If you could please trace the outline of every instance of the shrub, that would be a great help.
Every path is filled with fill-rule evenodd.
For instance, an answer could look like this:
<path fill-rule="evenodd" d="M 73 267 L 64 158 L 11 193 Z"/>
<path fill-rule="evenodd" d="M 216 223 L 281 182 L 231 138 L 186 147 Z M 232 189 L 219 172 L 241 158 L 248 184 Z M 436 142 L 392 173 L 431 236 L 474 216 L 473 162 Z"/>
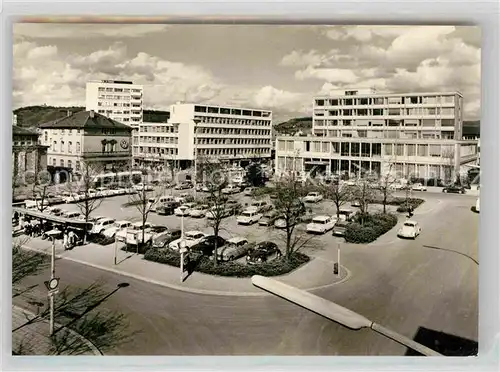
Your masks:
<path fill-rule="evenodd" d="M 400 203 L 397 209 L 397 212 L 404 212 L 404 213 L 408 212 L 408 206 L 411 206 L 414 210 L 424 202 L 424 200 L 417 198 L 411 198 L 409 199 L 408 200 L 408 204 L 407 204 L 405 199 Z"/>
<path fill-rule="evenodd" d="M 398 220 L 396 216 L 392 214 L 385 214 L 381 213 L 372 215 L 368 214 L 364 215 L 364 224 L 361 224 L 361 219 L 363 216 L 358 215 L 353 222 L 349 223 L 346 229 L 345 236 L 345 241 L 352 243 L 369 243 L 375 241 L 380 236 L 391 230 L 396 225 Z"/>
<path fill-rule="evenodd" d="M 141 243 L 139 246 L 139 251 L 136 245 L 133 245 L 127 244 L 121 248 L 122 251 L 134 253 L 144 254 L 148 251 L 150 250 L 150 245 L 146 243 L 147 244 L 142 245 Z"/>
<path fill-rule="evenodd" d="M 122 206 L 126 208 L 127 207 L 135 206 L 138 205 L 142 204 L 142 200 L 131 200 L 133 201 L 129 201 L 123 204 Z"/>
<path fill-rule="evenodd" d="M 194 258 L 189 265 L 191 270 L 194 271 L 216 276 L 233 277 L 243 278 L 255 275 L 270 276 L 277 276 L 286 274 L 296 269 L 311 260 L 307 255 L 297 252 L 295 252 L 289 261 L 284 257 L 260 264 L 253 265 L 249 265 L 235 261 L 225 262 L 219 262 L 217 266 L 206 256 L 199 256 Z M 180 267 L 180 253 L 167 249 L 159 249 L 153 248 L 148 250 L 144 256 L 144 259 L 176 267 Z"/>

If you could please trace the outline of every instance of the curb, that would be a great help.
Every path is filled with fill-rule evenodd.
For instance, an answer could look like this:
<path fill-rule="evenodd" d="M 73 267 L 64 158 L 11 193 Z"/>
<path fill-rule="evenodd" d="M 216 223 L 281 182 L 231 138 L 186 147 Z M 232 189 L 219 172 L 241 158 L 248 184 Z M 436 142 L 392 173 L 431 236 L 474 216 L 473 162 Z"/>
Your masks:
<path fill-rule="evenodd" d="M 111 272 L 120 275 L 133 278 L 142 281 L 147 282 L 178 291 L 196 294 L 235 297 L 264 297 L 273 296 L 272 294 L 264 292 L 239 292 L 223 291 L 199 289 L 186 287 L 156 280 L 104 266 L 99 265 L 76 259 L 56 254 L 55 258 L 63 259 L 105 271 Z M 303 289 L 301 290 L 310 291 L 314 291 L 330 287 L 339 284 L 341 284 L 350 279 L 352 275 L 350 271 L 342 265 L 347 274 L 346 277 L 337 282 L 326 284 L 321 286 Z M 33 251 L 45 254 L 48 252 L 42 250 L 23 245 L 24 248 Z"/>
<path fill-rule="evenodd" d="M 66 329 L 73 335 L 78 338 L 82 339 L 84 342 L 94 354 L 94 356 L 104 356 L 104 354 L 90 341 L 75 331 L 69 328 L 63 326 L 59 323 L 56 322 L 55 325 L 59 327 L 62 327 Z M 27 313 L 31 315 L 36 317 L 37 315 L 31 311 L 21 307 L 12 304 L 12 307 L 22 312 Z"/>

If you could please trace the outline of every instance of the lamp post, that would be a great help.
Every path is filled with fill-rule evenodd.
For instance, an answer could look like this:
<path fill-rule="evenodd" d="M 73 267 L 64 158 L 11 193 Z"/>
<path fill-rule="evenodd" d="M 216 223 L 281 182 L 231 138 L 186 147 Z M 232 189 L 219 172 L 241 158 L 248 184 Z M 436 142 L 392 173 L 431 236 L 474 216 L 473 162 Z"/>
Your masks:
<path fill-rule="evenodd" d="M 46 234 L 52 239 L 51 254 L 51 271 L 50 280 L 45 282 L 45 284 L 48 290 L 49 302 L 49 309 L 50 313 L 49 320 L 49 335 L 53 336 L 54 330 L 54 297 L 58 290 L 59 278 L 56 278 L 55 273 L 55 235 L 59 233 L 58 231 L 50 231 Z"/>
<path fill-rule="evenodd" d="M 182 213 L 181 218 L 181 240 L 179 244 L 179 250 L 181 255 L 180 260 L 180 282 L 182 283 L 184 280 L 184 255 L 187 251 L 184 232 L 184 213 L 187 208 L 184 206 L 180 206 L 182 207 L 179 207 Z"/>
<path fill-rule="evenodd" d="M 197 197 L 197 125 L 202 121 L 198 119 L 193 119 L 194 125 L 194 158 L 193 156 L 194 162 L 194 176 L 193 178 L 194 196 L 195 201 Z"/>
<path fill-rule="evenodd" d="M 320 297 L 270 278 L 257 275 L 252 277 L 252 283 L 256 286 L 298 305 L 351 329 L 356 330 L 363 328 L 369 328 L 378 333 L 426 356 L 442 356 L 441 354 L 398 333 L 384 327 L 376 323 L 353 311 Z"/>

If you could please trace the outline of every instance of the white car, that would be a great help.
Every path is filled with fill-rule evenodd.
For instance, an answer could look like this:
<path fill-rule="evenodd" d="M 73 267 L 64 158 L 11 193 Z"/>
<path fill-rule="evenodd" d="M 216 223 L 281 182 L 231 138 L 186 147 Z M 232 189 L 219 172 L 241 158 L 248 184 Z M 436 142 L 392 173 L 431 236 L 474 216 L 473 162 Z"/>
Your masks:
<path fill-rule="evenodd" d="M 312 233 L 319 233 L 323 234 L 332 229 L 337 221 L 337 219 L 335 216 L 331 216 L 321 215 L 322 216 L 317 216 L 313 218 L 311 222 L 309 224 L 308 223 L 306 228 L 307 232 Z"/>
<path fill-rule="evenodd" d="M 67 195 L 63 195 L 63 199 L 66 204 L 76 202 L 78 201 L 78 194 L 72 193 L 68 193 Z"/>
<path fill-rule="evenodd" d="M 424 185 L 420 184 L 416 184 L 412 185 L 411 189 L 415 191 L 427 191 L 427 189 Z"/>
<path fill-rule="evenodd" d="M 204 205 L 199 205 L 191 209 L 189 213 L 189 216 L 195 218 L 201 218 L 205 217 L 206 214 L 209 209 L 209 205 L 203 204 Z"/>
<path fill-rule="evenodd" d="M 480 197 L 478 197 L 476 203 L 475 207 L 475 211 L 479 213 L 480 211 Z"/>
<path fill-rule="evenodd" d="M 49 207 L 44 211 L 47 213 L 54 216 L 61 216 L 65 213 L 62 209 L 55 207 Z"/>
<path fill-rule="evenodd" d="M 134 185 L 133 188 L 138 191 L 153 191 L 154 189 L 155 188 L 151 185 L 148 185 L 143 183 L 141 183 Z"/>
<path fill-rule="evenodd" d="M 142 228 L 142 223 L 141 221 L 137 221 L 126 227 L 120 230 L 116 233 L 115 238 L 118 241 L 122 242 L 126 242 L 127 237 L 127 233 L 130 231 L 140 231 Z M 146 222 L 144 227 L 145 229 L 149 229 L 152 225 L 151 223 L 147 222 Z"/>
<path fill-rule="evenodd" d="M 389 186 L 389 189 L 394 190 L 403 190 L 405 187 L 406 186 L 400 183 L 394 183 Z"/>
<path fill-rule="evenodd" d="M 421 228 L 417 222 L 415 221 L 408 220 L 404 222 L 402 227 L 398 230 L 397 236 L 400 237 L 407 238 L 411 238 L 415 239 L 421 232 Z"/>
<path fill-rule="evenodd" d="M 351 202 L 351 206 L 356 207 L 361 207 L 361 204 L 359 200 L 355 200 Z"/>
<path fill-rule="evenodd" d="M 174 214 L 177 216 L 189 216 L 190 214 L 191 209 L 195 207 L 196 205 L 196 203 L 187 203 L 180 206 L 174 210 Z"/>
<path fill-rule="evenodd" d="M 274 225 L 277 228 L 282 229 L 286 228 L 286 220 L 283 218 L 279 218 L 275 220 Z"/>
<path fill-rule="evenodd" d="M 185 243 L 186 248 L 189 248 L 201 242 L 207 235 L 204 233 L 200 231 L 190 231 L 186 232 L 184 237 Z M 180 242 L 181 242 L 183 238 L 182 237 L 170 243 L 168 247 L 173 250 L 178 251 L 180 247 Z"/>
<path fill-rule="evenodd" d="M 105 230 L 112 226 L 114 224 L 116 220 L 112 218 L 105 218 L 95 222 L 91 231 L 91 233 L 96 234 L 103 234 Z"/>
<path fill-rule="evenodd" d="M 64 212 L 61 217 L 68 219 L 72 219 L 76 220 L 81 218 L 83 216 L 78 212 Z"/>
<path fill-rule="evenodd" d="M 304 202 L 312 203 L 316 203 L 322 200 L 323 200 L 323 196 L 320 193 L 316 192 L 310 192 L 303 198 Z"/>
<path fill-rule="evenodd" d="M 131 222 L 130 221 L 122 220 L 123 221 L 118 221 L 114 222 L 112 226 L 107 228 L 103 233 L 104 236 L 109 238 L 113 238 L 116 234 L 117 232 L 130 226 Z"/>
<path fill-rule="evenodd" d="M 263 215 L 259 212 L 257 208 L 248 208 L 248 209 L 242 212 L 237 218 L 237 223 L 240 224 L 249 225 L 258 222 Z"/>
<path fill-rule="evenodd" d="M 225 194 L 234 194 L 240 192 L 240 187 L 239 187 L 235 185 L 231 184 L 232 185 L 228 185 L 226 188 L 222 189 L 222 193 Z"/>
<path fill-rule="evenodd" d="M 174 198 L 174 201 L 180 203 L 185 203 L 187 198 L 189 197 L 189 193 L 183 192 L 185 193 L 182 193 L 178 196 Z"/>
<path fill-rule="evenodd" d="M 148 207 L 150 211 L 154 212 L 156 211 L 156 207 L 174 201 L 174 197 L 170 195 L 165 195 L 157 198 L 152 198 L 148 199 L 148 203 L 149 203 Z"/>

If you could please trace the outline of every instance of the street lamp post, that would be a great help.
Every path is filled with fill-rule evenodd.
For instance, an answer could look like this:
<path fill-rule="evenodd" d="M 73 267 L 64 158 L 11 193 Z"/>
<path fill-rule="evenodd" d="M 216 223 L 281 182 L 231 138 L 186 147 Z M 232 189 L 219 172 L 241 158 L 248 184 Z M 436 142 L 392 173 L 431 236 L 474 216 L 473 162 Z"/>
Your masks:
<path fill-rule="evenodd" d="M 187 251 L 186 246 L 184 231 L 184 213 L 187 208 L 183 206 L 180 207 L 181 213 L 181 240 L 179 244 L 179 250 L 181 255 L 180 260 L 180 282 L 182 283 L 184 280 L 184 255 Z"/>
<path fill-rule="evenodd" d="M 54 297 L 58 290 L 59 278 L 56 278 L 55 273 L 55 235 L 59 233 L 59 231 L 50 231 L 46 234 L 52 239 L 51 254 L 51 271 L 50 280 L 45 282 L 45 284 L 48 290 L 49 304 L 49 335 L 52 336 L 54 332 Z"/>
<path fill-rule="evenodd" d="M 405 346 L 414 350 L 425 356 L 442 356 L 441 354 L 398 333 L 384 327 L 366 318 L 359 314 L 328 300 L 270 278 L 257 275 L 252 277 L 252 283 L 256 286 L 298 305 L 351 329 L 356 330 L 363 328 L 369 328 L 378 333 Z"/>
<path fill-rule="evenodd" d="M 195 201 L 197 197 L 197 125 L 198 125 L 200 121 L 199 119 L 195 119 L 194 122 L 194 158 L 193 156 L 194 162 L 194 173 L 193 182 L 194 192 L 193 194 L 194 196 Z"/>

